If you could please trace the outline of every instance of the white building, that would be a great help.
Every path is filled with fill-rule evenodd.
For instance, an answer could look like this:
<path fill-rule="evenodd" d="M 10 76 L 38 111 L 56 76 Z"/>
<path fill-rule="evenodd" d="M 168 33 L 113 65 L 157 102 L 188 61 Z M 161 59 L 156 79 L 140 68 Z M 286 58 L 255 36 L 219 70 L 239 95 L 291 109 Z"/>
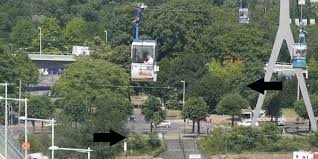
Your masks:
<path fill-rule="evenodd" d="M 72 54 L 77 56 L 82 55 L 90 55 L 90 52 L 89 47 L 79 46 L 74 46 L 73 45 Z"/>

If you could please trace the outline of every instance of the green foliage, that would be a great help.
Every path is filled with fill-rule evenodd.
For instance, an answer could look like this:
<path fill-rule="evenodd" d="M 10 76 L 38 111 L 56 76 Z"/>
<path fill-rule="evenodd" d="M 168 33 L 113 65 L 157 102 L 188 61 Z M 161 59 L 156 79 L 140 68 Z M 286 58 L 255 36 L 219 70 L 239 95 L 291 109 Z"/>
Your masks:
<path fill-rule="evenodd" d="M 37 36 L 37 31 L 35 28 L 34 24 L 28 19 L 22 19 L 21 21 L 20 19 L 12 29 L 12 31 L 10 34 L 10 40 L 14 42 L 13 46 L 13 49 L 19 49 L 14 47 L 30 47 L 30 45 L 32 41 L 33 38 Z"/>
<path fill-rule="evenodd" d="M 187 119 L 187 118 L 192 120 L 195 121 L 201 120 L 208 116 L 208 107 L 206 103 L 203 99 L 202 97 L 196 98 L 198 97 L 193 97 L 189 99 L 188 99 L 185 104 L 184 108 L 182 109 L 182 113 L 185 119 Z"/>
<path fill-rule="evenodd" d="M 234 124 L 234 116 L 236 116 L 240 115 L 242 109 L 247 108 L 248 108 L 248 101 L 240 95 L 236 93 L 232 94 L 227 94 L 222 97 L 219 102 L 217 106 L 217 113 L 220 114 L 224 114 L 232 116 L 232 127 Z"/>
<path fill-rule="evenodd" d="M 243 97 L 238 94 L 228 94 L 226 95 L 225 95 L 221 98 L 219 103 L 218 104 L 217 111 L 219 114 L 234 115 L 238 115 L 241 113 L 241 109 L 248 107 L 248 103 Z"/>
<path fill-rule="evenodd" d="M 134 133 L 130 133 L 128 137 L 127 146 L 128 150 L 132 150 L 135 154 L 142 154 L 147 153 L 145 154 L 149 155 L 153 153 L 157 153 L 155 151 L 162 146 L 162 144 L 158 137 L 155 133 L 150 133 L 149 136 L 142 135 Z"/>
<path fill-rule="evenodd" d="M 173 109 L 178 110 L 182 109 L 182 104 L 178 97 L 178 94 L 176 92 L 172 94 L 172 97 L 171 95 L 167 102 L 167 108 L 169 109 Z"/>
<path fill-rule="evenodd" d="M 0 81 L 3 82 L 7 82 L 18 83 L 19 78 L 20 79 L 26 84 L 32 84 L 36 82 L 38 77 L 38 72 L 36 67 L 27 56 L 27 55 L 21 53 L 17 53 L 16 57 L 3 50 L 5 52 L 0 52 Z"/>
<path fill-rule="evenodd" d="M 301 117 L 305 119 L 309 119 L 306 107 L 303 100 L 300 100 L 294 103 L 294 108 L 297 114 Z M 314 114 L 316 117 L 318 114 L 318 95 L 316 94 L 312 95 L 311 94 L 310 98 Z"/>
<path fill-rule="evenodd" d="M 318 77 L 318 61 L 316 59 L 312 58 L 313 59 L 310 59 L 308 66 L 308 71 L 310 72 L 309 81 L 308 79 L 309 88 L 308 88 L 311 93 L 315 93 L 316 92 L 317 94 L 318 90 L 318 79 L 317 81 Z"/>
<path fill-rule="evenodd" d="M 240 127 L 235 127 L 230 130 L 226 131 L 220 128 L 214 129 L 210 135 L 199 140 L 199 147 L 204 151 L 208 153 L 216 154 L 223 153 L 227 150 L 229 152 L 236 153 L 258 151 L 263 152 L 294 151 L 301 149 L 309 150 L 314 148 L 314 141 L 310 141 L 311 139 L 315 139 L 315 135 L 299 137 L 281 137 L 281 131 L 277 126 L 272 123 L 267 123 L 269 124 L 264 124 L 262 128 Z"/>
<path fill-rule="evenodd" d="M 90 44 L 90 47 L 94 49 L 94 52 L 92 53 L 92 57 L 96 59 L 103 59 L 116 64 L 120 65 L 126 69 L 127 71 L 130 67 L 130 49 L 129 47 L 124 45 L 116 46 L 106 45 L 104 44 L 100 41 L 93 43 Z"/>
<path fill-rule="evenodd" d="M 92 98 L 98 94 L 103 93 L 104 90 L 111 90 L 117 93 L 119 93 L 127 97 L 130 89 L 126 87 L 112 87 L 115 86 L 129 86 L 129 80 L 128 75 L 125 70 L 121 68 L 117 65 L 101 60 L 86 58 L 80 58 L 78 61 L 68 66 L 68 68 L 63 72 L 61 77 L 54 86 L 53 90 L 56 95 L 61 96 L 68 97 L 68 96 L 72 97 L 73 93 L 79 93 L 83 94 L 83 97 L 88 98 Z"/>
<path fill-rule="evenodd" d="M 309 136 L 309 141 L 313 146 L 318 147 L 318 133 L 316 132 L 312 134 Z"/>
<path fill-rule="evenodd" d="M 60 50 L 62 43 L 62 37 L 60 36 L 61 32 L 61 29 L 56 18 L 45 18 L 44 20 L 40 22 L 41 31 L 42 37 L 42 49 L 49 52 L 56 51 Z M 32 41 L 32 45 L 34 48 L 38 48 L 39 44 L 39 36 L 35 36 Z"/>
<path fill-rule="evenodd" d="M 64 30 L 64 34 L 65 42 L 67 45 L 77 45 L 81 44 L 82 41 L 83 43 L 83 39 L 84 37 L 82 35 L 85 30 L 84 31 L 84 26 L 86 22 L 85 22 L 83 18 L 79 17 L 74 17 L 68 22 Z"/>
<path fill-rule="evenodd" d="M 52 117 L 54 109 L 54 106 L 51 101 L 47 96 L 38 96 L 34 97 L 31 97 L 28 103 L 28 116 L 30 116 L 32 118 L 48 119 Z"/>
<path fill-rule="evenodd" d="M 29 134 L 28 137 L 28 142 L 29 142 L 31 146 L 29 152 L 30 153 L 36 153 L 41 152 L 45 155 L 49 155 L 50 154 L 50 150 L 48 149 L 51 145 L 50 134 L 46 133 L 43 133 L 39 134 Z M 21 141 L 24 141 L 22 138 Z"/>
<path fill-rule="evenodd" d="M 280 97 L 278 93 L 269 93 L 268 92 L 267 97 L 264 103 L 264 107 L 266 112 L 265 112 L 266 114 L 271 116 L 272 117 L 279 117 L 281 114 L 280 109 L 281 111 L 281 95 Z"/>
<path fill-rule="evenodd" d="M 143 113 L 145 117 L 145 120 L 151 124 L 151 128 L 152 128 L 152 124 L 153 122 L 156 126 L 158 124 L 166 118 L 166 111 L 161 108 L 161 106 L 160 102 L 157 98 L 150 96 L 141 108 Z"/>

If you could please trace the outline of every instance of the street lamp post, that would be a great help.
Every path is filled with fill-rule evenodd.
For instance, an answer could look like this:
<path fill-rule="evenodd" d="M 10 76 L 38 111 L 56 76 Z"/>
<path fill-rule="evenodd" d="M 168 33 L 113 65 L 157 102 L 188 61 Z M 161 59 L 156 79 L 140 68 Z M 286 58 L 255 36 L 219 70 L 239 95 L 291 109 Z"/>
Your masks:
<path fill-rule="evenodd" d="M 40 54 L 42 54 L 42 34 L 41 27 L 37 28 L 39 29 L 40 33 L 39 32 L 40 42 L 39 41 L 40 48 Z"/>
<path fill-rule="evenodd" d="M 6 87 L 5 90 L 6 90 L 5 93 L 5 97 L 1 97 L 0 95 L 0 100 L 5 99 L 5 158 L 7 158 L 8 150 L 8 103 L 7 105 L 8 101 L 8 100 L 19 101 L 23 101 L 25 102 L 25 106 L 26 110 L 25 113 L 27 113 L 27 99 L 10 98 L 7 97 L 7 85 L 9 84 L 5 83 L 6 84 L 1 83 L 0 85 L 4 85 Z M 25 142 L 27 142 L 27 138 L 25 138 Z M 26 155 L 27 155 L 27 151 L 25 151 L 25 155 Z M 27 134 L 27 131 L 25 131 L 25 134 Z M 25 159 L 27 159 L 27 157 L 25 156 Z M 26 123 L 25 124 L 27 127 Z"/>
<path fill-rule="evenodd" d="M 8 103 L 7 93 L 8 87 L 8 83 L 1 83 L 1 85 L 5 87 L 5 157 L 4 155 L 5 159 L 7 159 L 8 155 L 7 157 L 8 151 L 8 107 L 7 109 Z M 2 98 L 3 100 L 3 97 Z"/>
<path fill-rule="evenodd" d="M 61 148 L 57 146 L 52 146 L 50 147 L 49 148 L 49 149 L 54 150 L 61 150 L 70 151 L 74 151 L 83 153 L 87 153 L 87 155 L 88 159 L 90 159 L 90 152 L 94 150 L 89 149 L 91 148 L 89 146 L 88 149 L 82 149 L 68 148 Z"/>
<path fill-rule="evenodd" d="M 50 147 L 54 147 L 54 129 L 55 121 L 53 117 L 50 121 L 50 119 L 45 119 L 31 118 L 27 118 L 27 116 L 22 116 L 18 118 L 20 119 L 18 120 L 25 120 L 25 123 L 27 123 L 27 121 L 37 121 L 46 122 L 50 124 L 52 124 L 52 140 L 51 138 L 52 146 Z M 25 142 L 27 142 L 27 126 L 25 129 Z M 52 153 L 50 154 L 52 155 L 51 158 L 54 159 L 54 149 L 51 149 Z M 27 159 L 27 153 L 25 155 L 25 159 Z M 26 152 L 28 151 L 24 151 Z"/>
<path fill-rule="evenodd" d="M 104 30 L 105 34 L 105 41 L 107 44 L 107 30 L 106 29 Z"/>
<path fill-rule="evenodd" d="M 185 80 L 180 81 L 183 83 L 183 99 L 182 104 L 184 109 L 185 101 Z M 184 120 L 184 134 L 185 132 L 185 118 Z"/>

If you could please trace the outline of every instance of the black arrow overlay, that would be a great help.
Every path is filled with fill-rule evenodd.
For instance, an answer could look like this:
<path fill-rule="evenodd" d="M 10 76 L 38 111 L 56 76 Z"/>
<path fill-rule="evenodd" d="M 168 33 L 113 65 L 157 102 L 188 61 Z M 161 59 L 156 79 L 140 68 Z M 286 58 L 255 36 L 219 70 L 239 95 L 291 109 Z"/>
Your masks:
<path fill-rule="evenodd" d="M 109 142 L 111 146 L 117 143 L 126 138 L 127 137 L 123 136 L 120 134 L 112 130 L 110 130 L 110 133 L 94 133 L 93 136 L 93 142 Z"/>
<path fill-rule="evenodd" d="M 264 90 L 282 90 L 282 82 L 266 82 L 265 83 L 264 78 L 261 79 L 252 83 L 247 86 L 248 87 L 260 93 L 264 94 Z"/>

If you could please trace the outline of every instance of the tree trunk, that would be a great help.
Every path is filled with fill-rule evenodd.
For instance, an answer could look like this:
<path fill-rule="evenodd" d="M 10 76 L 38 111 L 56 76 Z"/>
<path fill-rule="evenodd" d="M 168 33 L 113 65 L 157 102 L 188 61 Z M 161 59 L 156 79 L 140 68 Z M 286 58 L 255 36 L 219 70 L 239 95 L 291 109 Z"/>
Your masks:
<path fill-rule="evenodd" d="M 35 121 L 31 121 L 33 129 L 33 134 L 35 131 Z M 24 121 L 27 122 L 27 120 Z"/>
<path fill-rule="evenodd" d="M 197 132 L 199 136 L 200 134 L 200 120 L 197 120 Z"/>
<path fill-rule="evenodd" d="M 194 133 L 195 125 L 195 121 L 193 121 L 192 129 L 192 133 Z"/>
<path fill-rule="evenodd" d="M 273 116 L 271 114 L 270 118 L 271 116 L 271 120 L 269 121 L 273 122 Z"/>
<path fill-rule="evenodd" d="M 44 125 L 42 121 L 41 124 L 41 132 L 43 132 Z"/>
<path fill-rule="evenodd" d="M 152 124 L 150 124 L 151 130 L 152 133 L 153 128 Z"/>
<path fill-rule="evenodd" d="M 309 127 L 308 131 L 311 131 L 311 123 L 309 119 Z"/>
<path fill-rule="evenodd" d="M 232 128 L 234 125 L 234 115 L 232 115 Z"/>

